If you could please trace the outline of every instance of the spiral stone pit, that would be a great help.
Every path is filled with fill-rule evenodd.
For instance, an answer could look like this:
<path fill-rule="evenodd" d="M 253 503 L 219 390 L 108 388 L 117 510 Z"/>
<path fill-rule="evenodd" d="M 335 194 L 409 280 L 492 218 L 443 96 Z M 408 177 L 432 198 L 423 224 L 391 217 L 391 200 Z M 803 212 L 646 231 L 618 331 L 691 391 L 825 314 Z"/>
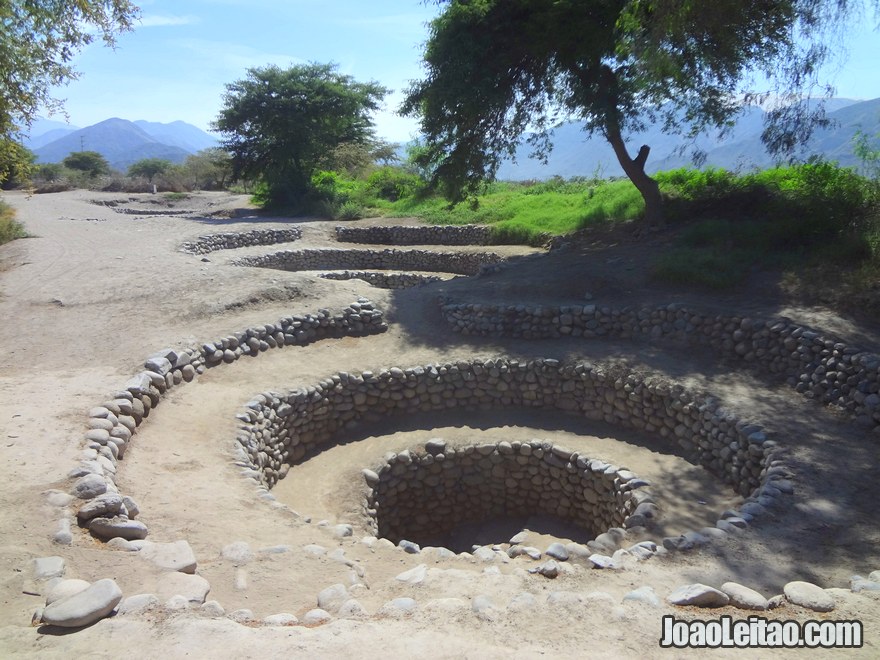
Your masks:
<path fill-rule="evenodd" d="M 406 540 L 422 545 L 454 545 L 448 540 L 451 533 L 462 525 L 476 523 L 481 525 L 506 520 L 539 516 L 568 523 L 582 532 L 586 541 L 613 527 L 647 526 L 657 514 L 657 508 L 646 488 L 648 484 L 629 471 L 546 442 L 507 442 L 451 447 L 436 438 L 419 451 L 405 451 L 388 456 L 376 470 L 364 470 L 364 476 L 369 490 L 364 500 L 373 533 L 394 543 Z"/>

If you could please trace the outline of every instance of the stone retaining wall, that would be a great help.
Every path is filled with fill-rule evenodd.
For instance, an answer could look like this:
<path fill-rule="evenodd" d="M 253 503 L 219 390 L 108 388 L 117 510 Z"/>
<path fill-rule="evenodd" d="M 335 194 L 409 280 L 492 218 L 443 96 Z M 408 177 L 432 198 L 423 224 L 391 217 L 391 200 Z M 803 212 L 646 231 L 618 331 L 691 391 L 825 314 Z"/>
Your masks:
<path fill-rule="evenodd" d="M 442 278 L 435 276 L 427 276 L 414 273 L 400 272 L 365 271 L 347 271 L 322 273 L 318 276 L 325 279 L 338 280 L 360 279 L 378 288 L 393 289 L 409 288 L 441 280 Z"/>
<path fill-rule="evenodd" d="M 742 495 L 757 495 L 777 450 L 776 442 L 768 439 L 759 426 L 740 421 L 709 398 L 694 396 L 678 386 L 584 363 L 563 364 L 551 359 L 522 361 L 500 358 L 368 372 L 335 374 L 310 387 L 282 394 L 270 392 L 255 397 L 241 416 L 244 423 L 238 437 L 237 459 L 248 475 L 269 488 L 286 475 L 290 465 L 300 463 L 315 451 L 337 442 L 337 434 L 396 416 L 462 408 L 472 410 L 531 408 L 573 414 L 675 439 L 689 457 L 727 482 Z"/>
<path fill-rule="evenodd" d="M 653 510 L 645 482 L 628 471 L 545 442 L 507 442 L 452 448 L 434 439 L 420 452 L 401 452 L 387 459 L 374 471 L 364 471 L 370 488 L 366 498 L 366 509 L 372 520 L 374 533 L 395 543 L 405 539 L 423 545 L 434 545 L 462 524 L 539 515 L 553 517 L 585 530 L 593 538 L 613 527 L 625 528 L 644 524 L 644 516 L 633 512 Z"/>
<path fill-rule="evenodd" d="M 379 250 L 305 249 L 294 251 L 282 251 L 261 256 L 245 257 L 235 261 L 235 265 L 278 269 L 292 271 L 317 270 L 389 270 L 443 272 L 467 275 L 476 275 L 484 265 L 496 264 L 505 261 L 500 255 L 489 252 L 458 253 L 421 250 Z"/>
<path fill-rule="evenodd" d="M 490 227 L 479 225 L 425 225 L 423 226 L 408 226 L 336 227 L 337 241 L 370 244 L 409 245 L 487 245 L 492 243 L 492 231 Z"/>
<path fill-rule="evenodd" d="M 269 245 L 296 241 L 302 238 L 302 231 L 298 228 L 288 228 L 286 229 L 255 229 L 244 232 L 228 232 L 199 236 L 196 241 L 184 242 L 181 246 L 181 251 L 191 254 L 206 254 L 218 250 L 232 249 L 257 245 Z"/>
<path fill-rule="evenodd" d="M 619 309 L 596 305 L 546 306 L 457 303 L 443 298 L 440 302 L 442 315 L 453 331 L 471 335 L 520 337 L 530 339 L 552 338 L 565 336 L 589 338 L 610 337 L 672 341 L 688 345 L 711 347 L 722 356 L 741 360 L 767 372 L 787 376 L 791 385 L 804 395 L 849 411 L 860 425 L 880 433 L 880 356 L 854 348 L 785 319 L 766 321 L 751 318 L 705 315 L 678 305 Z"/>
<path fill-rule="evenodd" d="M 314 314 L 288 316 L 275 323 L 257 326 L 189 349 L 168 349 L 155 354 L 146 360 L 143 370 L 131 379 L 107 401 L 92 409 L 89 414 L 89 431 L 85 433 L 86 446 L 80 463 L 68 476 L 75 480 L 71 492 L 84 502 L 77 515 L 80 524 L 88 528 L 97 537 L 105 540 L 119 536 L 129 540 L 145 538 L 148 530 L 142 522 L 136 519 L 139 507 L 129 498 L 119 494 L 115 479 L 116 469 L 137 429 L 160 402 L 164 393 L 174 386 L 191 381 L 210 367 L 233 362 L 245 354 L 255 356 L 270 348 L 307 344 L 324 338 L 344 336 L 360 336 L 382 332 L 387 329 L 380 312 L 366 299 L 361 299 L 335 315 L 324 309 Z M 67 531 L 63 522 L 56 538 L 59 543 L 70 542 L 69 521 Z"/>

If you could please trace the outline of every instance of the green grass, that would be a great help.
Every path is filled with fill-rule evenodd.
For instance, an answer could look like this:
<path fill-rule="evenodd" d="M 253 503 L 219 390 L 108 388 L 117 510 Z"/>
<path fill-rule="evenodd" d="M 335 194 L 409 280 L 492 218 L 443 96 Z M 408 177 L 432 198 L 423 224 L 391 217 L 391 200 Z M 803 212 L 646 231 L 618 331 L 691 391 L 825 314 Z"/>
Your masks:
<path fill-rule="evenodd" d="M 497 242 L 509 242 L 533 244 L 541 243 L 549 236 L 560 235 L 588 227 L 631 220 L 640 216 L 644 209 L 643 201 L 634 186 L 628 181 L 597 182 L 587 181 L 572 181 L 557 183 L 552 181 L 534 184 L 497 183 L 491 185 L 475 204 L 463 203 L 452 207 L 443 199 L 432 197 L 421 199 L 410 197 L 393 202 L 377 203 L 376 207 L 386 215 L 393 217 L 416 216 L 431 224 L 488 224 L 493 226 Z"/>
<path fill-rule="evenodd" d="M 23 226 L 15 220 L 15 212 L 13 208 L 1 201 L 0 202 L 0 245 L 4 244 L 16 239 L 27 237 L 28 235 Z"/>

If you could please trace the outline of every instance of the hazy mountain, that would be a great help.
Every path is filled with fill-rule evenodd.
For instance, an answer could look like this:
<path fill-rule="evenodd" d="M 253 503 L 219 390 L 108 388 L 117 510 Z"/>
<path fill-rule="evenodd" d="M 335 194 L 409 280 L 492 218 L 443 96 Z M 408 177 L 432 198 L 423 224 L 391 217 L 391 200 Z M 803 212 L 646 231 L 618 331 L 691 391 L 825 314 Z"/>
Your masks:
<path fill-rule="evenodd" d="M 181 122 L 162 124 L 151 122 L 133 122 L 115 117 L 84 128 L 71 131 L 54 140 L 33 149 L 39 163 L 59 162 L 72 152 L 83 150 L 97 151 L 105 157 L 112 167 L 123 171 L 134 162 L 146 158 L 163 158 L 179 164 L 189 155 L 205 148 L 218 145 L 216 139 L 192 125 Z"/>
<path fill-rule="evenodd" d="M 628 136 L 627 143 L 632 154 L 643 144 L 648 144 L 652 149 L 646 170 L 650 172 L 692 165 L 691 155 L 695 146 L 706 153 L 705 165 L 744 170 L 756 167 L 767 167 L 774 164 L 760 140 L 765 113 L 759 107 L 753 106 L 743 111 L 732 128 L 723 135 L 715 132 L 699 136 L 690 146 L 682 137 L 666 135 L 656 126 L 649 127 L 646 131 Z M 504 180 L 545 179 L 555 175 L 566 177 L 579 176 L 624 176 L 608 142 L 598 137 L 588 138 L 577 123 L 567 123 L 556 129 L 553 136 L 554 149 L 546 166 L 529 157 L 530 150 L 527 145 L 517 149 L 517 163 L 505 162 L 499 169 L 498 178 Z M 803 158 L 817 154 L 846 166 L 859 165 L 852 152 L 852 139 L 859 129 L 871 135 L 880 132 L 880 99 L 859 102 L 848 99 L 830 99 L 826 104 L 827 115 L 833 122 L 832 128 L 817 130 L 807 145 L 798 155 Z"/>
<path fill-rule="evenodd" d="M 142 129 L 161 143 L 179 147 L 191 153 L 219 146 L 218 138 L 192 125 L 182 121 L 176 121 L 169 123 L 150 122 L 143 120 L 138 120 L 133 123 Z"/>
<path fill-rule="evenodd" d="M 78 127 L 59 121 L 37 117 L 28 129 L 24 132 L 26 136 L 22 141 L 27 148 L 34 150 L 62 137 L 71 132 L 76 131 Z"/>

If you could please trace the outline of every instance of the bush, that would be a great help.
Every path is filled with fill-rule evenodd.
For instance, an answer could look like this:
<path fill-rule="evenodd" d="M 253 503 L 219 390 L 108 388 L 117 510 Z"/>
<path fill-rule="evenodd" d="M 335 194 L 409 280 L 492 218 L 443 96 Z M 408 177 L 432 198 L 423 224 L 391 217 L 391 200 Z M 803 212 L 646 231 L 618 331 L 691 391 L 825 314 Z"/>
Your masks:
<path fill-rule="evenodd" d="M 394 202 L 402 198 L 414 196 L 424 185 L 420 177 L 399 167 L 384 166 L 371 173 L 367 179 L 367 187 L 374 195 L 382 199 Z"/>
<path fill-rule="evenodd" d="M 4 244 L 16 239 L 27 237 L 28 235 L 22 224 L 15 220 L 15 213 L 14 209 L 0 200 L 0 245 Z"/>

